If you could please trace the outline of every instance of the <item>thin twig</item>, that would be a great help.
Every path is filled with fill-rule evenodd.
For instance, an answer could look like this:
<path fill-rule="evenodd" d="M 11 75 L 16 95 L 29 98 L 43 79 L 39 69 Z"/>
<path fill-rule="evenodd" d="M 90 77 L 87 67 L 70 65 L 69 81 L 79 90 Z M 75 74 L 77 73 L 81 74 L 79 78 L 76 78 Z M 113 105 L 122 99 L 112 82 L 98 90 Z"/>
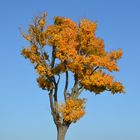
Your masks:
<path fill-rule="evenodd" d="M 91 73 L 91 76 L 99 67 L 98 65 Z"/>

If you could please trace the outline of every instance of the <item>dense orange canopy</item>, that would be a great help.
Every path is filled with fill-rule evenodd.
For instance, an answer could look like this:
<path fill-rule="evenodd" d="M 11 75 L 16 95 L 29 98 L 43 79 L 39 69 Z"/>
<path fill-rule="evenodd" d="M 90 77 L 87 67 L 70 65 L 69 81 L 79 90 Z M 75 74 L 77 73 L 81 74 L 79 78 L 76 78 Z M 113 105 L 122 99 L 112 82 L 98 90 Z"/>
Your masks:
<path fill-rule="evenodd" d="M 64 118 L 65 121 L 70 121 L 74 122 L 75 120 L 79 119 L 79 116 L 75 117 L 73 115 L 75 112 L 69 116 L 67 116 L 68 112 L 66 111 L 68 107 L 71 108 L 75 105 L 76 106 L 81 106 L 81 108 L 76 109 L 82 117 L 84 113 L 81 109 L 83 106 L 82 100 L 78 99 L 81 89 L 85 89 L 95 93 L 95 94 L 99 94 L 105 90 L 110 91 L 114 94 L 118 92 L 120 93 L 124 93 L 124 89 L 123 85 L 119 82 L 115 81 L 113 75 L 112 77 L 111 72 L 115 71 L 119 71 L 119 68 L 117 64 L 117 60 L 121 58 L 123 53 L 121 49 L 115 51 L 107 52 L 104 47 L 104 41 L 96 36 L 95 31 L 97 26 L 96 22 L 89 21 L 88 19 L 82 19 L 78 24 L 68 18 L 62 17 L 54 17 L 54 25 L 46 25 L 46 21 L 47 13 L 35 18 L 33 24 L 29 26 L 28 34 L 22 34 L 25 39 L 30 43 L 30 46 L 22 50 L 22 55 L 30 60 L 34 65 L 37 72 L 39 76 L 37 80 L 38 83 L 41 88 L 50 91 L 56 88 L 56 86 L 59 82 L 59 77 L 57 82 L 56 80 L 56 76 L 60 76 L 64 72 L 68 77 L 68 72 L 72 72 L 74 76 L 75 84 L 68 98 L 67 91 L 68 81 L 66 81 L 65 89 L 64 94 L 66 103 L 62 105 L 60 110 L 61 114 Z M 47 52 L 45 47 L 51 47 L 51 52 Z M 77 97 L 74 101 L 74 97 Z M 68 104 L 71 103 L 71 105 Z"/>

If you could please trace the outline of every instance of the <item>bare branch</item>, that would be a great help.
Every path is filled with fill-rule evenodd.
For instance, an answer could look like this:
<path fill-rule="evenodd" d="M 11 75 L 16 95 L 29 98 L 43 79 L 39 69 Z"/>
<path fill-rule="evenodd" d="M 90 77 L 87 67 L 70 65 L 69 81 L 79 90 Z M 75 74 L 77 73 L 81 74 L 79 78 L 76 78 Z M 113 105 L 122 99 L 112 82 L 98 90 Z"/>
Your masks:
<path fill-rule="evenodd" d="M 54 101 L 57 102 L 57 96 L 58 86 L 54 77 L 53 76 L 54 80 L 54 86 L 55 84 L 54 93 Z"/>
<path fill-rule="evenodd" d="M 91 75 L 100 67 L 98 66 L 92 71 Z"/>
<path fill-rule="evenodd" d="M 51 90 L 49 94 L 50 103 L 51 113 L 52 114 L 54 123 L 57 125 L 57 119 L 59 116 L 59 115 L 56 109 L 56 105 L 54 101 L 53 100 L 53 90 Z"/>
<path fill-rule="evenodd" d="M 60 75 L 58 75 L 57 86 L 59 83 L 60 79 Z"/>
<path fill-rule="evenodd" d="M 54 89 L 54 101 L 57 102 L 57 94 L 58 88 L 58 84 L 57 84 L 54 76 L 52 76 L 52 80 L 55 86 Z M 55 46 L 53 46 L 52 51 L 52 56 L 51 65 L 51 69 L 55 68 L 54 67 L 56 55 L 56 51 L 55 53 L 56 49 Z"/>
<path fill-rule="evenodd" d="M 54 109 L 53 96 L 53 91 L 52 89 L 49 93 L 50 106 L 52 113 L 53 117 L 54 115 Z"/>
<path fill-rule="evenodd" d="M 81 86 L 77 89 L 79 90 L 83 88 L 83 86 Z"/>
<path fill-rule="evenodd" d="M 66 102 L 67 94 L 68 82 L 68 71 L 66 71 L 65 75 L 66 73 L 66 78 L 64 91 L 64 98 Z"/>
<path fill-rule="evenodd" d="M 80 95 L 84 89 L 83 85 L 79 90 L 78 94 Z"/>
<path fill-rule="evenodd" d="M 53 46 L 52 51 L 52 55 L 51 68 L 54 68 L 55 61 L 56 55 L 56 48 L 57 47 Z"/>
<path fill-rule="evenodd" d="M 78 78 L 76 74 L 75 73 L 74 78 L 75 82 L 73 87 L 72 90 L 71 96 L 74 97 L 74 96 L 78 96 Z"/>

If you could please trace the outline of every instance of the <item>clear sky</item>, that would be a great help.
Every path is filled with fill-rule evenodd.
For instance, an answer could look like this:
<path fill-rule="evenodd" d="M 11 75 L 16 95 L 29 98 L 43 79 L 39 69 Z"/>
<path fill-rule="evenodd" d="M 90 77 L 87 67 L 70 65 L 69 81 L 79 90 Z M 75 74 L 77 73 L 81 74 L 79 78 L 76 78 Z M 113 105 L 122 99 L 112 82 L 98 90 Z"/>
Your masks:
<path fill-rule="evenodd" d="M 83 18 L 87 18 L 98 22 L 97 35 L 105 40 L 105 47 L 109 50 L 113 50 L 118 48 L 122 48 L 124 52 L 123 58 L 119 61 L 120 71 L 119 73 L 115 73 L 116 79 L 124 83 L 126 90 L 126 94 L 124 95 L 117 94 L 113 95 L 106 93 L 96 96 L 94 94 L 87 92 L 82 93 L 88 99 L 86 107 L 86 115 L 78 122 L 72 125 L 67 133 L 66 140 L 140 140 L 140 80 L 139 82 L 140 74 L 140 0 L 0 0 L 0 140 L 56 140 L 56 130 L 50 115 L 49 105 L 47 92 L 45 92 L 39 89 L 35 81 L 37 76 L 31 64 L 20 55 L 20 51 L 22 47 L 27 45 L 25 41 L 22 38 L 19 32 L 19 27 L 26 29 L 28 24 L 31 22 L 32 17 L 46 11 L 49 13 L 48 22 L 51 23 L 54 16 L 64 16 L 72 18 L 76 22 Z"/>

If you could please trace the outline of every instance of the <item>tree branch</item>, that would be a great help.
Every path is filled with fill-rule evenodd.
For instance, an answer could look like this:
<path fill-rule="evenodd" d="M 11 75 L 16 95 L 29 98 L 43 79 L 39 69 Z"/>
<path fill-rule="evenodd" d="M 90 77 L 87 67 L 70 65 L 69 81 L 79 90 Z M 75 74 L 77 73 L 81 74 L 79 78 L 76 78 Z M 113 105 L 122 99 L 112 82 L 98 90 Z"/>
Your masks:
<path fill-rule="evenodd" d="M 75 82 L 73 87 L 72 90 L 71 97 L 75 97 L 76 96 L 77 98 L 78 94 L 78 78 L 76 74 L 75 73 L 74 78 Z"/>
<path fill-rule="evenodd" d="M 54 68 L 55 61 L 56 55 L 56 48 L 57 47 L 53 46 L 52 51 L 52 55 L 51 68 Z"/>
<path fill-rule="evenodd" d="M 58 84 L 57 84 L 54 76 L 52 76 L 52 80 L 54 84 L 55 88 L 54 86 L 54 101 L 57 102 L 57 94 L 58 88 Z M 52 50 L 52 56 L 51 65 L 51 69 L 55 68 L 54 67 L 56 55 L 56 47 L 55 46 L 51 46 L 53 47 Z"/>
<path fill-rule="evenodd" d="M 66 71 L 65 75 L 66 73 L 66 78 L 64 91 L 64 96 L 65 102 L 67 98 L 67 94 L 68 82 L 68 71 Z"/>
<path fill-rule="evenodd" d="M 84 87 L 82 85 L 78 90 L 78 94 L 80 95 L 84 89 Z"/>
<path fill-rule="evenodd" d="M 49 94 L 50 103 L 51 113 L 52 114 L 54 123 L 57 125 L 58 121 L 59 114 L 58 113 L 56 109 L 56 106 L 53 100 L 53 90 L 51 90 Z"/>
<path fill-rule="evenodd" d="M 51 81 L 52 81 L 54 85 L 54 89 L 52 90 L 54 90 L 54 94 L 52 93 L 50 97 L 51 98 L 50 103 L 53 102 L 51 100 L 55 101 L 53 103 L 53 118 L 56 125 L 57 125 L 58 121 L 57 123 L 59 115 L 58 110 L 58 103 L 57 96 L 58 88 L 58 84 L 60 79 L 60 75 L 57 82 L 56 81 L 55 76 L 51 76 Z M 53 69 L 55 64 L 56 52 L 56 47 L 54 46 L 53 45 L 52 52 L 51 67 L 51 69 Z"/>
<path fill-rule="evenodd" d="M 57 86 L 59 83 L 60 79 L 60 75 L 58 75 Z"/>
<path fill-rule="evenodd" d="M 53 117 L 54 115 L 54 109 L 53 96 L 53 91 L 52 89 L 49 93 L 50 106 L 52 113 Z"/>
<path fill-rule="evenodd" d="M 53 77 L 53 81 L 55 86 L 54 91 L 54 101 L 57 102 L 57 97 L 58 85 L 56 82 L 55 77 Z"/>
<path fill-rule="evenodd" d="M 98 66 L 92 71 L 91 75 L 100 67 Z"/>

